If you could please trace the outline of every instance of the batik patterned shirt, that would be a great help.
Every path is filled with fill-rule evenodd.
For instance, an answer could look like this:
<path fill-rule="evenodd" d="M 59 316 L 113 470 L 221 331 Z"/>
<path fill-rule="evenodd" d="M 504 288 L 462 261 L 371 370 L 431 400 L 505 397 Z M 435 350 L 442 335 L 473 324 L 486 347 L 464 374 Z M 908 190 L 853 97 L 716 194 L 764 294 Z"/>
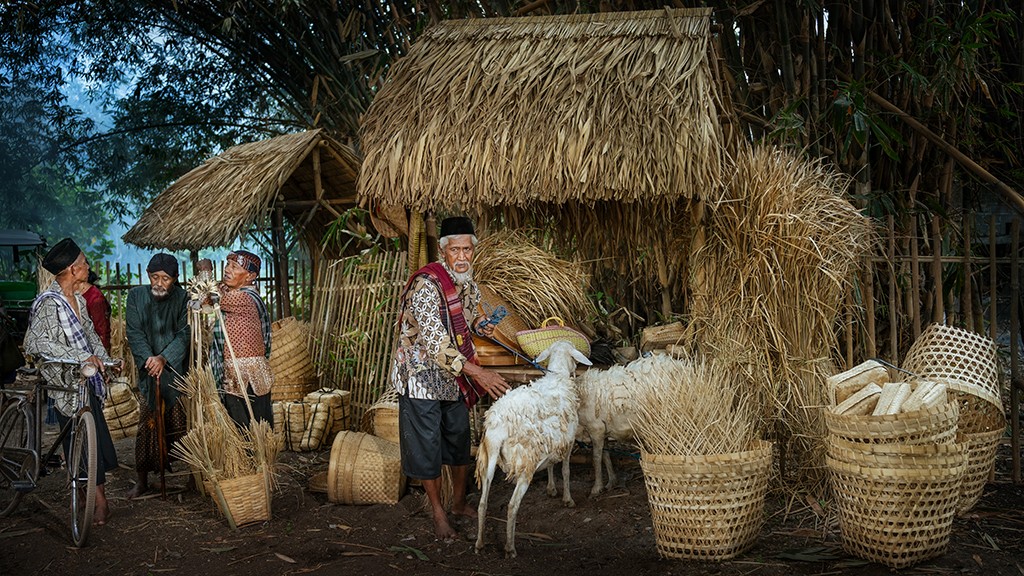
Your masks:
<path fill-rule="evenodd" d="M 392 383 L 398 393 L 410 398 L 452 401 L 460 399 L 460 391 L 456 379 L 468 359 L 458 351 L 458 343 L 453 335 L 447 313 L 442 314 L 442 310 L 447 308 L 440 286 L 427 275 L 418 275 L 404 296 L 399 317 L 399 336 L 391 374 Z M 450 268 L 442 263 L 458 290 L 467 322 L 472 324 L 481 296 L 476 283 L 471 281 L 461 285 L 456 282 Z"/>

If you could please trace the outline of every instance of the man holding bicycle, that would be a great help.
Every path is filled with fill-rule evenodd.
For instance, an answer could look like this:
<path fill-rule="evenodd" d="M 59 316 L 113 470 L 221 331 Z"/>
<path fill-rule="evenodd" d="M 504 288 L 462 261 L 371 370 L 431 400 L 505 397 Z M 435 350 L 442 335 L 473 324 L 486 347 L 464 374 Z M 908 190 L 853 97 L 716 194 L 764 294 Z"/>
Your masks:
<path fill-rule="evenodd" d="M 94 329 L 84 298 L 75 291 L 76 284 L 87 281 L 90 267 L 83 252 L 71 238 L 64 238 L 47 253 L 42 262 L 44 268 L 56 276 L 48 288 L 37 296 L 31 309 L 29 325 L 24 341 L 25 353 L 34 357 L 67 358 L 94 365 L 100 373 L 105 370 L 104 361 L 111 361 Z M 89 398 L 97 434 L 97 472 L 94 522 L 98 525 L 105 524 L 109 515 L 109 508 L 104 489 L 106 471 L 117 467 L 116 451 L 102 412 L 102 401 L 106 393 L 103 377 L 98 373 L 89 379 L 90 391 Z M 63 428 L 70 418 L 75 417 L 77 396 L 77 381 L 71 373 L 53 364 L 43 364 L 41 374 L 49 385 L 67 386 L 67 391 L 50 392 L 57 410 L 59 425 Z M 65 460 L 70 447 L 70 436 L 64 442 Z"/>

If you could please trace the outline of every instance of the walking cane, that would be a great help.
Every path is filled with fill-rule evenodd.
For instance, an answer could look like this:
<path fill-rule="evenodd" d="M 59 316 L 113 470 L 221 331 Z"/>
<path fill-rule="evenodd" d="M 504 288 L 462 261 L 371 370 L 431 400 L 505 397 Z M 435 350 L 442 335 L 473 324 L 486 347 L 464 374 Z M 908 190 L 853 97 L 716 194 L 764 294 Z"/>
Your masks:
<path fill-rule="evenodd" d="M 161 392 L 160 377 L 157 377 L 155 383 L 156 405 L 156 424 L 158 444 L 158 456 L 160 472 L 161 496 L 166 499 L 166 484 L 165 480 L 166 462 L 166 445 L 164 415 L 164 409 Z"/>

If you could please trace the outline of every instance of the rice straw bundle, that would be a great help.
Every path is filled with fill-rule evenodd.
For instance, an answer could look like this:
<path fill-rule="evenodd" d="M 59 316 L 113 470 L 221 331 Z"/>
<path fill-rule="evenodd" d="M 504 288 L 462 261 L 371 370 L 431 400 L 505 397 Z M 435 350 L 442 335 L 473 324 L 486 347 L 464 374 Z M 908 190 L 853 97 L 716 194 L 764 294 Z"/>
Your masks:
<path fill-rule="evenodd" d="M 130 388 L 137 389 L 137 370 L 135 364 L 134 357 L 131 352 L 127 339 L 126 330 L 126 320 L 122 317 L 112 317 L 110 320 L 110 335 L 111 349 L 108 354 L 113 358 L 119 358 L 123 360 L 121 376 L 126 379 Z"/>
<path fill-rule="evenodd" d="M 749 389 L 743 393 L 762 409 L 760 416 L 764 425 L 785 440 L 802 437 L 820 443 L 825 434 L 822 418 L 813 414 L 825 401 L 824 379 L 833 373 L 830 358 L 836 357 L 834 330 L 841 315 L 846 294 L 874 240 L 871 224 L 843 196 L 849 180 L 820 163 L 808 162 L 786 151 L 760 146 L 739 151 L 726 199 L 707 210 L 704 243 L 693 248 L 692 316 L 688 334 L 692 342 L 720 360 L 732 363 L 746 373 Z M 823 448 L 807 446 L 797 461 L 802 481 L 824 487 Z"/>
<path fill-rule="evenodd" d="M 757 433 L 757 419 L 755 410 L 750 398 L 744 395 L 745 381 L 731 366 L 714 360 L 698 359 L 691 361 L 671 359 L 679 366 L 678 379 L 670 386 L 666 386 L 654 378 L 636 377 L 636 414 L 632 422 L 637 440 L 644 451 L 650 454 L 684 456 L 703 456 L 741 452 L 747 450 Z"/>
<path fill-rule="evenodd" d="M 546 317 L 555 316 L 564 319 L 568 325 L 576 325 L 593 317 L 595 310 L 587 295 L 589 280 L 579 264 L 560 259 L 532 243 L 525 232 L 505 231 L 491 234 L 479 242 L 474 260 L 474 278 L 478 283 L 485 284 L 497 294 L 532 328 L 537 328 Z"/>

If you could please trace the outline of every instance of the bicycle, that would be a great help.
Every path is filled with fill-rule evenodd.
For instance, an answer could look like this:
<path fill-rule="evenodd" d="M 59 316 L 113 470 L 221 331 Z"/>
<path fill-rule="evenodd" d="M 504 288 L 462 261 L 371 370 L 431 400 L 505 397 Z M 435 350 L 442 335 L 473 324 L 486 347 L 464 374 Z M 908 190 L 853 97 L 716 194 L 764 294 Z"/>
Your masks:
<path fill-rule="evenodd" d="M 77 397 L 75 413 L 62 428 L 47 452 L 41 456 L 47 391 L 69 391 L 73 387 L 47 384 L 37 368 L 20 368 L 18 380 L 11 387 L 0 390 L 0 472 L 0 517 L 5 517 L 15 510 L 24 495 L 36 489 L 40 478 L 61 467 L 57 453 L 66 437 L 71 436 L 71 446 L 67 462 L 67 485 L 71 492 L 71 526 L 72 540 L 77 548 L 85 545 L 92 522 L 95 504 L 97 465 L 97 437 L 96 426 L 89 399 L 88 379 L 99 371 L 94 364 L 70 359 L 41 358 L 37 365 L 58 364 L 61 368 L 62 382 L 69 369 L 77 383 L 74 387 Z M 104 361 L 104 366 L 112 368 L 120 366 L 120 360 Z"/>

